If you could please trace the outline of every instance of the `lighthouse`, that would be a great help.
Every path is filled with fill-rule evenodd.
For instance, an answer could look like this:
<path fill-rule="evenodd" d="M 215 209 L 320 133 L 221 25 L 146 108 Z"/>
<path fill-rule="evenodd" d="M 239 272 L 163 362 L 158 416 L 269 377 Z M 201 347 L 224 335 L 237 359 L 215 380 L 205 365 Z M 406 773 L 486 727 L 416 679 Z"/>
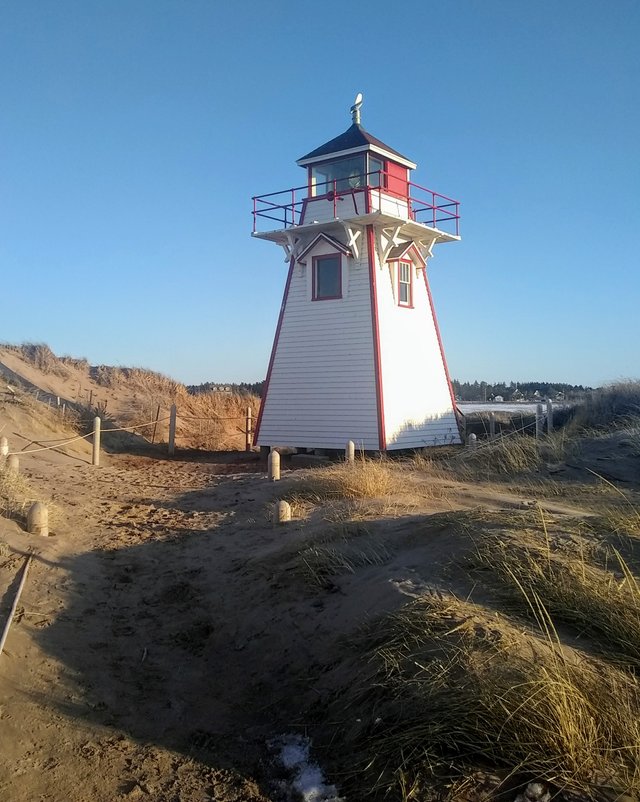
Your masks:
<path fill-rule="evenodd" d="M 416 164 L 366 131 L 361 124 L 361 93 L 351 108 L 351 125 L 346 131 L 301 157 L 296 163 L 307 172 L 304 186 L 253 197 L 253 236 L 282 246 L 288 271 L 254 439 L 255 445 L 307 449 L 343 449 L 349 439 L 364 451 L 389 451 L 461 443 L 454 399 L 428 280 L 429 265 L 436 246 L 459 240 L 459 202 L 411 181 Z"/>

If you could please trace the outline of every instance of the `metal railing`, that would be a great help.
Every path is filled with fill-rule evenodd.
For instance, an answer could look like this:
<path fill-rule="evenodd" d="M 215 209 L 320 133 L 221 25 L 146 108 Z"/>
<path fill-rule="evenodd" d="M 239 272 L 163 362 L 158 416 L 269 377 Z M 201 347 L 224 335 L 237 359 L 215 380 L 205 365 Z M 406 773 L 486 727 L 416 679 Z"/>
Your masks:
<path fill-rule="evenodd" d="M 305 205 L 316 200 L 326 200 L 333 203 L 333 218 L 338 219 L 338 202 L 348 196 L 354 197 L 354 208 L 356 208 L 355 195 L 368 192 L 369 208 L 373 206 L 371 200 L 377 197 L 379 211 L 383 206 L 383 198 L 407 203 L 407 218 L 433 228 L 459 236 L 459 201 L 384 171 L 377 171 L 369 174 L 354 177 L 359 185 L 350 184 L 354 179 L 340 178 L 318 184 L 311 189 L 306 185 L 253 197 L 253 234 L 272 229 L 262 228 L 260 224 L 267 219 L 278 223 L 278 228 L 287 229 L 301 225 Z M 399 187 L 400 191 L 390 187 Z"/>

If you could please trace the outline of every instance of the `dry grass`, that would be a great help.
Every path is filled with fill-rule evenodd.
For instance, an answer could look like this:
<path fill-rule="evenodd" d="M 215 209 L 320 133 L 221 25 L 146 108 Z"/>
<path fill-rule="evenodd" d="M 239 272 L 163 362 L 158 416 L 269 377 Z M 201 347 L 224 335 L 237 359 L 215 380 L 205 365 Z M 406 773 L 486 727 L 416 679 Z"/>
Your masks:
<path fill-rule="evenodd" d="M 594 392 L 586 402 L 578 407 L 571 425 L 571 430 L 596 429 L 607 429 L 631 426 L 637 429 L 640 418 L 640 380 L 628 380 L 614 383 Z"/>
<path fill-rule="evenodd" d="M 538 443 L 534 438 L 525 436 L 515 436 L 482 443 L 476 448 L 465 451 L 460 459 L 462 473 L 467 472 L 471 475 L 485 474 L 492 476 L 512 476 L 536 471 L 542 466 L 542 459 Z"/>
<path fill-rule="evenodd" d="M 362 458 L 351 464 L 345 462 L 332 464 L 307 471 L 304 476 L 295 486 L 294 494 L 318 504 L 324 501 L 374 499 L 406 493 L 407 487 L 400 466 L 386 460 L 374 460 Z"/>
<path fill-rule="evenodd" d="M 516 611 L 532 615 L 534 611 L 529 603 L 532 598 L 538 599 L 555 620 L 571 627 L 576 636 L 587 636 L 597 649 L 612 658 L 640 666 L 640 587 L 628 564 L 617 550 L 608 549 L 610 559 L 604 568 L 593 563 L 595 549 L 588 544 L 577 546 L 573 544 L 560 550 L 548 542 L 541 547 L 525 546 L 515 538 L 500 539 L 490 538 L 482 543 L 477 552 L 478 563 L 489 571 L 500 587 L 502 594 Z"/>
<path fill-rule="evenodd" d="M 500 768 L 551 783 L 557 788 L 589 795 L 608 788 L 615 794 L 640 792 L 640 689 L 634 677 L 617 668 L 589 660 L 561 646 L 545 608 L 538 602 L 533 602 L 543 635 L 525 632 L 501 615 L 452 596 L 424 596 L 377 623 L 360 646 L 375 669 L 356 691 L 346 693 L 367 715 L 354 725 L 353 710 L 347 709 L 351 754 L 364 768 L 357 781 L 368 778 L 372 793 L 390 791 L 392 798 L 417 800 L 428 791 L 435 776 L 465 775 L 472 766 Z M 346 699 L 340 698 L 337 703 L 343 710 Z"/>
<path fill-rule="evenodd" d="M 215 392 L 191 395 L 184 385 L 160 373 L 138 367 L 90 366 L 86 359 L 76 359 L 67 356 L 58 358 L 47 345 L 27 343 L 19 346 L 3 345 L 45 374 L 54 374 L 64 379 L 72 378 L 83 387 L 82 397 L 76 392 L 76 403 L 88 405 L 85 416 L 88 421 L 97 415 L 115 425 L 133 428 L 135 434 L 151 439 L 155 430 L 155 442 L 166 442 L 168 438 L 168 418 L 171 405 L 175 403 L 179 409 L 176 435 L 178 447 L 212 450 L 242 450 L 245 446 L 245 419 L 247 407 L 252 407 L 254 423 L 259 411 L 260 399 L 255 396 Z M 125 448 L 131 446 L 131 439 L 121 438 L 120 446 L 112 435 L 109 442 L 115 447 Z M 71 369 L 75 369 L 86 376 L 71 375 Z M 106 391 L 99 388 L 109 390 L 108 398 L 98 397 L 99 392 L 104 396 Z M 156 426 L 152 425 L 158 415 L 160 421 Z M 89 410 L 89 398 L 93 399 Z M 114 417 L 114 409 L 119 410 Z"/>
<path fill-rule="evenodd" d="M 354 574 L 358 568 L 368 566 L 385 564 L 391 559 L 392 553 L 389 548 L 382 540 L 369 536 L 352 538 L 346 537 L 332 543 L 320 544 L 315 544 L 304 549 L 298 554 L 307 575 L 314 583 L 321 587 L 325 587 L 332 578 L 346 573 Z"/>
<path fill-rule="evenodd" d="M 245 446 L 245 423 L 247 407 L 251 407 L 254 424 L 260 405 L 260 399 L 256 396 L 217 392 L 203 393 L 192 395 L 181 389 L 177 397 L 178 415 L 177 436 L 190 444 L 189 447 L 210 450 L 242 450 Z"/>
<path fill-rule="evenodd" d="M 4 517 L 9 518 L 13 518 L 21 520 L 26 517 L 26 512 L 28 507 L 35 499 L 33 490 L 27 481 L 19 474 L 9 472 L 4 465 L 0 465 L 0 514 Z"/>
<path fill-rule="evenodd" d="M 467 481 L 486 480 L 526 479 L 530 481 L 546 469 L 548 464 L 565 460 L 572 452 L 574 444 L 562 430 L 538 439 L 531 436 L 516 434 L 490 440 L 478 441 L 477 447 L 443 451 L 439 454 L 416 454 L 409 463 L 413 469 L 440 480 L 451 480 L 455 479 Z"/>
<path fill-rule="evenodd" d="M 47 345 L 43 343 L 24 343 L 20 345 L 16 345 L 2 344 L 5 349 L 18 353 L 26 362 L 31 364 L 39 370 L 46 374 L 52 374 L 64 378 L 68 378 L 69 372 L 63 361 L 59 359 Z"/>

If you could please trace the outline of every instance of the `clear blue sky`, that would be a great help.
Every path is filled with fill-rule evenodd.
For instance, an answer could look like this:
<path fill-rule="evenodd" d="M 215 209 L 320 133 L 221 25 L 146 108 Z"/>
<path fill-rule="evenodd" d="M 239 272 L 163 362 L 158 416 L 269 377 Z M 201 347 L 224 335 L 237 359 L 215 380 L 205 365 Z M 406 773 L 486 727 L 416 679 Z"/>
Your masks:
<path fill-rule="evenodd" d="M 94 363 L 147 366 L 186 382 L 259 380 L 264 377 L 286 274 L 282 251 L 276 245 L 251 239 L 250 196 L 303 183 L 304 174 L 294 160 L 347 128 L 354 93 L 364 92 L 363 126 L 419 164 L 413 180 L 461 200 L 463 242 L 438 247 L 429 272 L 451 374 L 459 379 L 550 380 L 594 384 L 640 374 L 640 3 L 636 0 L 495 0 L 352 2 L 346 0 L 221 2 L 209 0 L 0 0 L 0 341 L 46 341 L 56 352 L 84 356 Z"/>

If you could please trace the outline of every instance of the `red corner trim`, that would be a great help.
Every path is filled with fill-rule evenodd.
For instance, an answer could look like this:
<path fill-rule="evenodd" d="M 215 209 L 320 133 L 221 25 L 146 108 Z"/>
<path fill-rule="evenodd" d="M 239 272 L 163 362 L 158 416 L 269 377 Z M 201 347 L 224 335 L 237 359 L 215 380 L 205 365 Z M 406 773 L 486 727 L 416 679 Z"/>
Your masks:
<path fill-rule="evenodd" d="M 452 407 L 455 413 L 457 409 L 455 398 L 449 373 L 439 328 L 429 284 L 425 269 L 423 272 L 426 289 L 430 306 L 443 365 L 451 399 Z M 462 438 L 458 417 L 458 415 L 455 415 L 460 437 Z"/>
<path fill-rule="evenodd" d="M 376 381 L 376 396 L 378 419 L 379 449 L 386 450 L 385 424 L 380 352 L 380 340 L 378 316 L 375 259 L 375 240 L 373 226 L 367 225 L 367 245 L 370 280 L 370 289 L 373 337 L 375 377 Z"/>
<path fill-rule="evenodd" d="M 291 256 L 289 269 L 281 306 L 278 320 L 264 387 L 253 439 L 253 446 L 257 445 L 263 413 L 266 404 L 270 380 L 283 321 L 284 313 L 295 265 L 295 259 Z"/>

